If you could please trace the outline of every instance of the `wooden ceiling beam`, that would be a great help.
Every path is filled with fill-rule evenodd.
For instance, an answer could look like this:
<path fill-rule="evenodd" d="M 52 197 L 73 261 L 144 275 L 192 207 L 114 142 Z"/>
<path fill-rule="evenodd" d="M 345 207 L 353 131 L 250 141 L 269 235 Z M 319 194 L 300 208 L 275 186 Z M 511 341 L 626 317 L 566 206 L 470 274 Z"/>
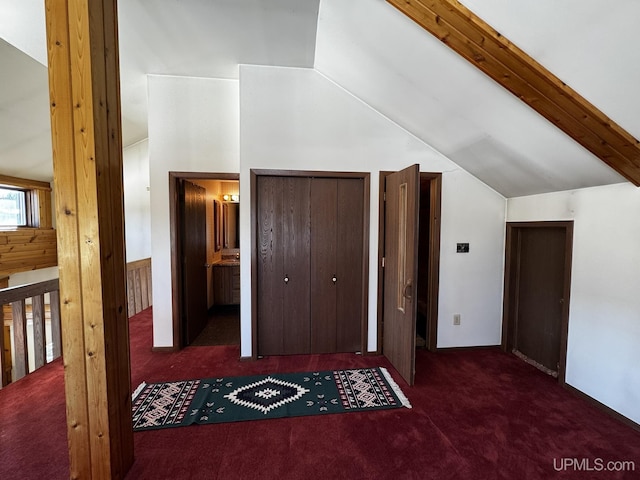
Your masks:
<path fill-rule="evenodd" d="M 456 0 L 386 0 L 421 26 L 551 122 L 569 136 L 635 185 L 640 187 L 640 142 L 561 80 Z"/>

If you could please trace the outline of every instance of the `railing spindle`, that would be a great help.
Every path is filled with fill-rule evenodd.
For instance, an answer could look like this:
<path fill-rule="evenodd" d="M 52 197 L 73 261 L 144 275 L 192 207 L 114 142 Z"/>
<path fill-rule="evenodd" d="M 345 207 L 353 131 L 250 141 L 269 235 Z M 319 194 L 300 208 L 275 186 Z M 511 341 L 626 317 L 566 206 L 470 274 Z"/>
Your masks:
<path fill-rule="evenodd" d="M 59 290 L 55 289 L 50 292 L 50 304 L 51 326 L 53 349 L 53 359 L 57 358 L 62 355 L 61 329 L 60 306 Z"/>
<path fill-rule="evenodd" d="M 32 312 L 33 328 L 34 350 L 34 368 L 36 369 L 45 365 L 46 361 L 46 342 L 45 319 L 45 315 L 44 294 L 32 296 Z"/>
<path fill-rule="evenodd" d="M 5 346 L 5 341 L 4 310 L 3 305 L 0 304 L 0 388 L 6 386 L 9 382 L 9 373 L 5 364 L 6 359 Z"/>
<path fill-rule="evenodd" d="M 45 293 L 49 293 L 49 298 L 51 317 L 51 339 L 49 339 L 53 344 L 53 360 L 61 356 L 61 334 L 59 288 L 59 280 L 55 279 L 28 285 L 0 289 L 0 343 L 0 389 L 12 381 L 20 379 L 29 373 L 29 355 L 27 343 L 27 311 L 25 299 L 32 298 L 31 311 L 33 322 L 34 354 L 34 365 L 37 369 L 47 363 L 46 349 L 47 345 L 46 322 Z M 3 305 L 11 305 L 12 316 L 14 352 L 12 361 L 13 375 L 8 370 L 4 353 L 4 319 Z"/>
<path fill-rule="evenodd" d="M 17 380 L 25 376 L 29 371 L 27 340 L 27 333 L 26 316 L 25 299 L 12 302 L 13 331 L 14 333 L 14 350 L 15 354 L 14 367 L 14 380 Z"/>

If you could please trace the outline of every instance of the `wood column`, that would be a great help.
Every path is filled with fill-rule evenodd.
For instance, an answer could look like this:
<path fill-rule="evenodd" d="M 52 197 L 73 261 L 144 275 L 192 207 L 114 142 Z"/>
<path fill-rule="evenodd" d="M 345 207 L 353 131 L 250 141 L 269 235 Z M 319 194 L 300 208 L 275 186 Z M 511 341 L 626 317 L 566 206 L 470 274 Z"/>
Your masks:
<path fill-rule="evenodd" d="M 131 419 L 131 394 L 124 241 L 122 161 L 116 0 L 45 0 L 46 14 L 55 193 L 63 350 L 71 478 L 92 479 L 123 478 L 133 462 L 133 437 Z"/>

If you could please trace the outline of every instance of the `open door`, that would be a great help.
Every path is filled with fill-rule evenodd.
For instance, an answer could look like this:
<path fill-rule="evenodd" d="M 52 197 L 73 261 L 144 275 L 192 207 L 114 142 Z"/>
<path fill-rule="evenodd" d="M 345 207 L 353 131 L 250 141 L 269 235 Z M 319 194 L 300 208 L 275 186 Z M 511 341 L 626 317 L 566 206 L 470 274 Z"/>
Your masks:
<path fill-rule="evenodd" d="M 420 173 L 418 164 L 386 177 L 385 201 L 385 241 L 383 339 L 383 353 L 408 383 L 413 386 L 415 369 L 415 348 L 417 301 L 415 291 L 418 268 L 417 256 L 418 252 L 419 226 Z"/>
<path fill-rule="evenodd" d="M 182 334 L 182 347 L 190 345 L 207 324 L 207 279 L 206 220 L 206 189 L 181 178 L 179 182 L 180 224 L 180 254 L 182 283 L 182 307 L 181 312 Z"/>

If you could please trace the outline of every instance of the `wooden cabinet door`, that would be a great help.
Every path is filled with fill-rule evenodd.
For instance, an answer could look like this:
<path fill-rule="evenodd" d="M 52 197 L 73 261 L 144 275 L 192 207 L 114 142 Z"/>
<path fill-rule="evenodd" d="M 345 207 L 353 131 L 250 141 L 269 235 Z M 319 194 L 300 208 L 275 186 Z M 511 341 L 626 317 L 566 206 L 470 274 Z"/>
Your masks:
<path fill-rule="evenodd" d="M 304 353 L 310 353 L 310 288 L 309 281 L 310 259 L 310 179 L 302 177 L 282 177 L 258 176 L 256 185 L 257 201 L 256 210 L 258 222 L 257 256 L 258 284 L 258 353 L 262 355 Z"/>

